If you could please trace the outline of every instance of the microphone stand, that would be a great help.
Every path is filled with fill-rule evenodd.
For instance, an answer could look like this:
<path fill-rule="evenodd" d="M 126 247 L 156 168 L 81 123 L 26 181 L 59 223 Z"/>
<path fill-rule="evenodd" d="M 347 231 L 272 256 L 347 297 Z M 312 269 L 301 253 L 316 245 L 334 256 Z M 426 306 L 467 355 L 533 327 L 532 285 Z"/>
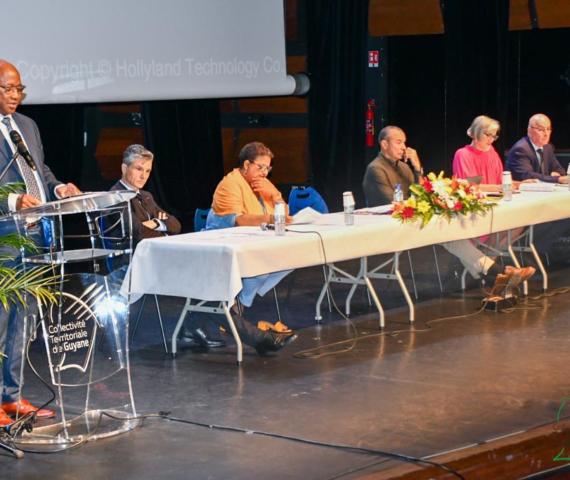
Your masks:
<path fill-rule="evenodd" d="M 34 413 L 25 415 L 11 424 L 0 428 L 0 449 L 3 449 L 11 453 L 15 458 L 20 459 L 24 457 L 24 452 L 21 450 L 13 446 L 14 444 L 13 440 L 22 430 L 26 430 L 27 432 L 31 432 L 33 428 L 33 423 L 35 420 L 35 411 Z M 11 431 L 15 429 L 15 432 Z"/>

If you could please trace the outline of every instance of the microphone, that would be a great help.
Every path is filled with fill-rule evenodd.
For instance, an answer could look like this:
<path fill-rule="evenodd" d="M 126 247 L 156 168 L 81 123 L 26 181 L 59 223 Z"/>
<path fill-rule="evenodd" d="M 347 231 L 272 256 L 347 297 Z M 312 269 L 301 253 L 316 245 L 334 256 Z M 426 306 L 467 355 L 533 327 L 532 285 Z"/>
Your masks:
<path fill-rule="evenodd" d="M 32 157 L 22 139 L 21 135 L 16 130 L 12 130 L 9 134 L 12 141 L 16 147 L 19 153 L 25 160 L 31 169 L 35 171 L 36 167 L 35 163 Z"/>

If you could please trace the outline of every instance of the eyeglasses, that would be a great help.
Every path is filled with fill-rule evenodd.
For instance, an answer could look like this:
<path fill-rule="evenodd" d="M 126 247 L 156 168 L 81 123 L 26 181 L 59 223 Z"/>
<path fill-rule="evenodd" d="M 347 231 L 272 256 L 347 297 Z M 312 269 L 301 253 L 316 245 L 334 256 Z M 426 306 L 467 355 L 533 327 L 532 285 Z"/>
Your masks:
<path fill-rule="evenodd" d="M 257 167 L 260 172 L 264 172 L 268 174 L 272 171 L 272 166 L 266 165 L 262 165 L 254 162 L 250 162 Z"/>
<path fill-rule="evenodd" d="M 491 139 L 496 140 L 499 138 L 499 135 L 497 134 L 485 132 L 484 131 L 484 135 Z"/>
<path fill-rule="evenodd" d="M 26 86 L 23 85 L 9 86 L 0 85 L 0 88 L 2 88 L 6 94 L 10 94 L 14 92 L 16 92 L 20 95 L 22 95 L 23 94 L 26 87 Z"/>
<path fill-rule="evenodd" d="M 534 126 L 529 127 L 532 128 L 536 130 L 541 133 L 549 133 L 552 131 L 552 127 Z"/>

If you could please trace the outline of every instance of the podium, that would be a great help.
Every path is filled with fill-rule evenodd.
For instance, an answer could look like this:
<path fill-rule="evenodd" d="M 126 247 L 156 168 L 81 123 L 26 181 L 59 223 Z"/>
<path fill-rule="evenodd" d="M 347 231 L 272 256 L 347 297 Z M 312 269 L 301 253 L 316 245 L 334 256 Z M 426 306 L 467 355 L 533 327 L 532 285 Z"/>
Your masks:
<path fill-rule="evenodd" d="M 23 447 L 32 444 L 46 450 L 111 436 L 133 429 L 140 423 L 137 419 L 130 373 L 128 340 L 129 302 L 119 291 L 125 276 L 132 252 L 132 216 L 129 202 L 135 195 L 133 191 L 88 193 L 17 212 L 1 223 L 0 234 L 11 229 L 34 240 L 38 251 L 21 253 L 21 263 L 25 269 L 44 268 L 53 279 L 57 301 L 38 306 L 38 315 L 27 315 L 25 340 L 22 348 L 33 378 L 24 378 L 23 367 L 20 382 L 25 395 L 27 380 L 39 380 L 49 385 L 55 394 L 56 419 L 52 421 L 42 420 L 29 432 L 20 430 L 14 443 Z M 83 226 L 84 233 L 65 235 L 71 220 Z M 36 339 L 43 343 L 45 354 L 29 348 Z"/>

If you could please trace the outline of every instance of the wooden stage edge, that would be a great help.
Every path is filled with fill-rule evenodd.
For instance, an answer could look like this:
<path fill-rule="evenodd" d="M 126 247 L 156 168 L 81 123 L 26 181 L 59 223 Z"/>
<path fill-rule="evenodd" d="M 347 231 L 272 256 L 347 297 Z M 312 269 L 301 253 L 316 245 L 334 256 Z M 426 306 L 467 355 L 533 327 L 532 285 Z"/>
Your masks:
<path fill-rule="evenodd" d="M 555 479 L 570 478 L 570 419 L 565 419 L 557 422 L 537 427 L 521 432 L 490 440 L 486 442 L 426 458 L 431 461 L 446 465 L 459 473 L 467 480 L 478 479 L 499 479 L 504 480 L 528 478 L 548 478 Z M 405 463 L 373 473 L 351 476 L 360 480 L 446 480 L 458 477 L 435 466 L 427 466 Z M 553 475 L 535 476 L 538 472 L 549 472 Z"/>

